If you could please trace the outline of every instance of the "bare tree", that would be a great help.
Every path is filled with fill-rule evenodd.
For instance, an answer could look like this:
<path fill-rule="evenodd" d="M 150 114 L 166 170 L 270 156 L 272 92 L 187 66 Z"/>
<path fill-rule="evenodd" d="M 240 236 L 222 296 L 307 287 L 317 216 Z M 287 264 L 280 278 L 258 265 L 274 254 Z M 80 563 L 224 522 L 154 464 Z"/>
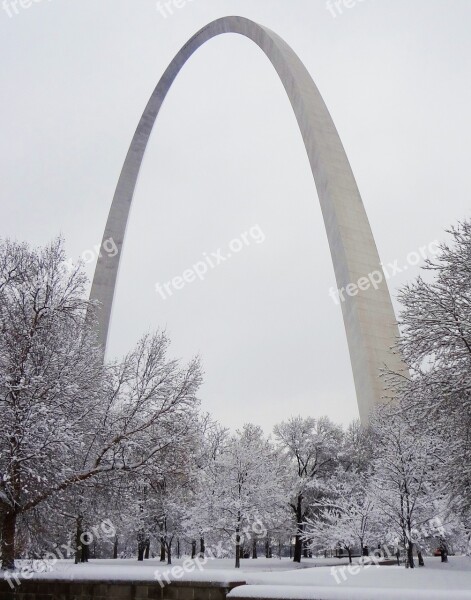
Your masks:
<path fill-rule="evenodd" d="M 187 414 L 196 408 L 195 394 L 201 378 L 198 360 L 184 368 L 166 358 L 168 339 L 163 333 L 145 336 L 121 363 L 103 367 L 101 347 L 97 346 L 93 320 L 89 318 L 94 308 L 84 299 L 86 279 L 79 269 L 66 269 L 63 242 L 59 239 L 43 249 L 33 250 L 22 244 L 3 242 L 0 246 L 0 405 L 3 420 L 0 435 L 0 512 L 2 516 L 2 566 L 6 569 L 14 568 L 16 523 L 19 516 L 33 509 L 75 485 L 111 472 L 143 471 L 152 468 L 152 461 L 186 425 Z"/>

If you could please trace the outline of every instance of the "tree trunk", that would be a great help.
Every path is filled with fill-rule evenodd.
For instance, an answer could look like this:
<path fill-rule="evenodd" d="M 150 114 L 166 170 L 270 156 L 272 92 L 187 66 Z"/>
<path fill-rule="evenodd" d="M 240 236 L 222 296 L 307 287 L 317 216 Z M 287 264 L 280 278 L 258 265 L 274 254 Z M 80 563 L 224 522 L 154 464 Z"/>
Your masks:
<path fill-rule="evenodd" d="M 448 562 L 448 549 L 446 543 L 443 541 L 441 541 L 440 544 L 440 548 L 441 562 Z"/>
<path fill-rule="evenodd" d="M 181 558 L 180 557 L 180 541 L 178 538 L 177 540 L 176 550 L 177 554 L 177 559 Z"/>
<path fill-rule="evenodd" d="M 138 561 L 142 561 L 144 560 L 145 546 L 145 538 L 146 540 L 144 533 L 141 531 L 138 535 Z"/>
<path fill-rule="evenodd" d="M 116 535 L 114 539 L 113 548 L 113 559 L 117 559 L 118 557 L 118 536 Z"/>
<path fill-rule="evenodd" d="M 2 541 L 1 545 L 2 555 L 2 570 L 15 570 L 15 552 L 16 530 L 17 513 L 13 512 L 7 512 L 4 516 L 2 527 Z"/>
<path fill-rule="evenodd" d="M 81 548 L 81 555 L 80 562 L 83 563 L 87 563 L 89 559 L 90 554 L 89 537 L 86 533 L 82 534 L 83 542 Z"/>
<path fill-rule="evenodd" d="M 139 540 L 138 545 L 138 561 L 143 561 L 144 559 L 145 546 L 143 542 Z"/>
<path fill-rule="evenodd" d="M 192 541 L 191 552 L 191 557 L 193 560 L 196 556 L 196 540 L 194 540 Z"/>
<path fill-rule="evenodd" d="M 413 555 L 413 544 L 414 543 L 410 542 L 407 545 L 407 563 L 410 568 L 415 568 L 415 565 Z"/>
<path fill-rule="evenodd" d="M 150 540 L 148 537 L 145 542 L 145 552 L 144 557 L 145 559 L 149 559 L 150 551 Z"/>
<path fill-rule="evenodd" d="M 84 534 L 83 533 L 84 540 L 82 546 L 82 550 L 80 554 L 80 562 L 87 562 L 90 557 L 90 550 L 89 539 L 88 535 Z"/>
<path fill-rule="evenodd" d="M 257 553 L 257 542 L 255 538 L 252 543 L 252 559 L 256 559 L 258 558 Z"/>
<path fill-rule="evenodd" d="M 160 551 L 160 562 L 165 562 L 166 558 L 166 554 L 165 543 L 163 539 L 164 538 L 161 538 Z"/>
<path fill-rule="evenodd" d="M 239 525 L 236 529 L 236 539 L 235 560 L 235 568 L 240 568 L 240 533 Z"/>
<path fill-rule="evenodd" d="M 301 562 L 302 554 L 302 539 L 300 533 L 297 533 L 295 537 L 294 552 L 293 562 L 297 562 L 299 563 Z"/>
<path fill-rule="evenodd" d="M 171 549 L 172 541 L 168 542 L 170 543 L 166 543 L 167 560 L 167 564 L 170 565 L 172 564 L 172 556 Z"/>
<path fill-rule="evenodd" d="M 302 551 L 302 499 L 302 495 L 298 495 L 297 501 L 296 512 L 296 530 L 294 551 L 294 555 L 293 562 L 301 563 Z"/>
<path fill-rule="evenodd" d="M 408 539 L 407 548 L 407 561 L 410 568 L 415 568 L 415 565 L 413 556 L 413 552 L 414 544 L 412 540 L 413 539 L 412 534 L 411 512 L 409 500 L 409 497 L 406 493 L 405 499 L 406 503 L 407 516 L 406 525 L 407 527 L 406 531 L 407 541 Z"/>
<path fill-rule="evenodd" d="M 270 556 L 270 544 L 268 536 L 265 541 L 265 558 L 267 558 L 267 560 Z M 291 549 L 290 551 L 290 559 L 291 557 Z"/>
<path fill-rule="evenodd" d="M 200 550 L 199 554 L 200 558 L 203 558 L 205 554 L 205 542 L 203 537 L 200 537 Z"/>
<path fill-rule="evenodd" d="M 418 565 L 421 566 L 425 566 L 425 565 L 422 553 L 420 549 L 419 548 L 417 552 L 418 556 Z"/>
<path fill-rule="evenodd" d="M 81 563 L 82 549 L 81 540 L 82 532 L 82 523 L 83 517 L 79 516 L 76 519 L 76 524 L 75 547 L 75 564 Z"/>
<path fill-rule="evenodd" d="M 348 547 L 347 550 L 349 559 L 349 563 L 352 564 L 352 552 L 350 547 Z"/>

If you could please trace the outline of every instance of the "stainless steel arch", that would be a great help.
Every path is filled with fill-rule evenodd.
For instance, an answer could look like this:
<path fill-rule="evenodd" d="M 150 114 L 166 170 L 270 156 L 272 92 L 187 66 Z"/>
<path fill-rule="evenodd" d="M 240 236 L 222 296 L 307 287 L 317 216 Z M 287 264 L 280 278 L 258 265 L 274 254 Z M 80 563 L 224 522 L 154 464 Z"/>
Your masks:
<path fill-rule="evenodd" d="M 388 352 L 398 335 L 394 312 L 370 226 L 349 162 L 334 124 L 318 90 L 302 62 L 290 47 L 274 32 L 246 18 L 231 16 L 216 20 L 200 30 L 183 46 L 164 73 L 149 100 L 131 143 L 118 183 L 106 225 L 103 240 L 112 238 L 120 251 L 114 257 L 103 254 L 98 260 L 90 297 L 102 304 L 98 313 L 100 341 L 105 349 L 121 253 L 130 208 L 141 164 L 152 129 L 163 102 L 174 80 L 185 63 L 200 46 L 215 36 L 226 33 L 236 33 L 248 37 L 262 49 L 276 70 L 288 95 L 302 134 L 317 189 L 332 257 L 338 289 L 346 288 L 348 284 L 356 283 L 369 274 L 377 272 L 373 279 L 382 281 L 356 294 L 354 288 L 348 288 L 353 295 L 343 292 L 344 299 L 341 303 L 361 419 L 367 423 L 369 412 L 386 394 L 378 373 L 385 364 L 398 371 L 403 369 L 400 358 Z"/>

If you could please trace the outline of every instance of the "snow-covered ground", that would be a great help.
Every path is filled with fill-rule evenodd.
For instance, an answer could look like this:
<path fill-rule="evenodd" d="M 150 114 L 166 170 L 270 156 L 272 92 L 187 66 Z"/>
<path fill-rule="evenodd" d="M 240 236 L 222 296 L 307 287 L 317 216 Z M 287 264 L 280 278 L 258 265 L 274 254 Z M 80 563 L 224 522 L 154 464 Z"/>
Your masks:
<path fill-rule="evenodd" d="M 244 581 L 248 585 L 234 589 L 228 597 L 234 599 L 243 597 L 292 599 L 357 600 L 471 600 L 471 557 L 452 556 L 447 564 L 442 564 L 439 558 L 427 557 L 425 567 L 412 570 L 394 566 L 384 566 L 356 567 L 349 572 L 346 561 L 316 559 L 306 560 L 300 565 L 294 565 L 289 559 L 243 559 L 241 569 L 233 569 L 233 559 L 208 560 L 205 565 L 194 564 L 191 571 L 187 568 L 190 563 L 189 559 L 178 559 L 170 568 L 154 558 L 138 564 L 136 560 L 92 560 L 89 564 L 75 565 L 70 561 L 58 561 L 50 573 L 35 574 L 34 578 L 47 578 L 71 580 L 95 579 L 128 581 L 133 580 L 180 580 L 229 582 Z"/>
<path fill-rule="evenodd" d="M 252 582 L 251 575 L 258 573 L 277 573 L 303 569 L 308 569 L 318 565 L 347 564 L 347 559 L 338 564 L 334 559 L 327 560 L 321 559 L 307 559 L 298 566 L 288 559 L 269 559 L 261 558 L 256 560 L 246 559 L 241 560 L 242 569 L 234 569 L 234 559 L 202 559 L 193 561 L 187 559 L 173 559 L 171 566 L 156 559 L 150 559 L 140 563 L 135 559 L 114 559 L 92 560 L 86 564 L 75 565 L 72 560 L 58 560 L 47 573 L 40 573 L 34 572 L 33 579 L 93 580 L 97 579 L 126 581 L 135 580 L 151 581 L 158 580 L 159 576 L 162 580 L 211 581 L 225 582 L 230 581 L 241 581 Z M 16 561 L 18 570 L 32 567 L 31 571 L 36 571 L 31 561 Z"/>
<path fill-rule="evenodd" d="M 240 597 L 298 599 L 351 600 L 471 600 L 471 557 L 450 557 L 448 564 L 441 564 L 440 558 L 428 557 L 425 567 L 412 570 L 394 566 L 382 566 L 358 567 L 358 572 L 338 571 L 332 572 L 331 567 L 325 567 L 281 573 L 253 573 L 247 579 L 248 586 L 237 588 L 230 593 L 229 598 L 235 599 Z"/>

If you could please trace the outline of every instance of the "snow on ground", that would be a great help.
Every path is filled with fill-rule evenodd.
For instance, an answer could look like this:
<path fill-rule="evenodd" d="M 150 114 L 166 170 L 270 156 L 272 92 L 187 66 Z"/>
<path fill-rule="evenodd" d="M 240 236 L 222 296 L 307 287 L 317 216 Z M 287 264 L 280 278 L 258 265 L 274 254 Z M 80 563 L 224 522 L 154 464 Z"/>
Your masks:
<path fill-rule="evenodd" d="M 440 563 L 440 558 L 428 557 L 424 568 L 406 569 L 402 566 L 385 566 L 353 567 L 351 571 L 342 568 L 332 571 L 331 567 L 322 567 L 295 572 L 260 574 L 252 574 L 246 581 L 250 585 L 235 589 L 229 595 L 230 600 L 242 597 L 261 598 L 347 600 L 471 600 L 471 557 L 450 557 L 448 564 Z"/>
<path fill-rule="evenodd" d="M 58 560 L 48 573 L 34 573 L 33 579 L 89 580 L 98 579 L 102 580 L 129 581 L 135 580 L 148 581 L 160 580 L 211 581 L 225 582 L 234 581 L 248 581 L 250 574 L 266 572 L 285 572 L 300 569 L 308 569 L 319 564 L 337 564 L 335 560 L 314 559 L 307 559 L 299 565 L 295 565 L 290 559 L 268 559 L 262 558 L 255 560 L 245 559 L 241 560 L 242 569 L 234 569 L 234 559 L 201 559 L 193 561 L 186 559 L 172 559 L 172 565 L 165 564 L 156 559 L 150 559 L 138 564 L 137 559 L 106 559 L 92 560 L 88 563 L 75 565 L 72 560 Z M 31 561 L 16 561 L 17 569 L 26 568 L 31 565 Z M 184 575 L 178 571 L 186 563 Z M 192 565 L 191 571 L 187 565 Z M 345 565 L 349 561 L 343 561 Z"/>
<path fill-rule="evenodd" d="M 233 559 L 208 560 L 205 565 L 189 559 L 178 559 L 170 567 L 155 559 L 137 563 L 136 559 L 112 560 L 91 560 L 89 564 L 74 565 L 72 561 L 58 561 L 50 573 L 34 574 L 35 579 L 130 581 L 176 580 L 230 582 L 245 581 L 248 585 L 234 589 L 229 596 L 230 600 L 245 597 L 256 598 L 338 600 L 471 600 L 471 558 L 452 556 L 447 564 L 442 564 L 439 558 L 426 557 L 426 567 L 412 570 L 394 566 L 373 566 L 365 567 L 355 566 L 349 571 L 347 561 L 317 559 L 305 560 L 299 565 L 294 565 L 289 559 L 246 559 L 241 561 L 242 569 L 233 568 Z M 188 568 L 183 573 L 182 564 Z M 21 566 L 29 564 L 25 560 Z M 194 568 L 188 570 L 190 563 Z"/>

